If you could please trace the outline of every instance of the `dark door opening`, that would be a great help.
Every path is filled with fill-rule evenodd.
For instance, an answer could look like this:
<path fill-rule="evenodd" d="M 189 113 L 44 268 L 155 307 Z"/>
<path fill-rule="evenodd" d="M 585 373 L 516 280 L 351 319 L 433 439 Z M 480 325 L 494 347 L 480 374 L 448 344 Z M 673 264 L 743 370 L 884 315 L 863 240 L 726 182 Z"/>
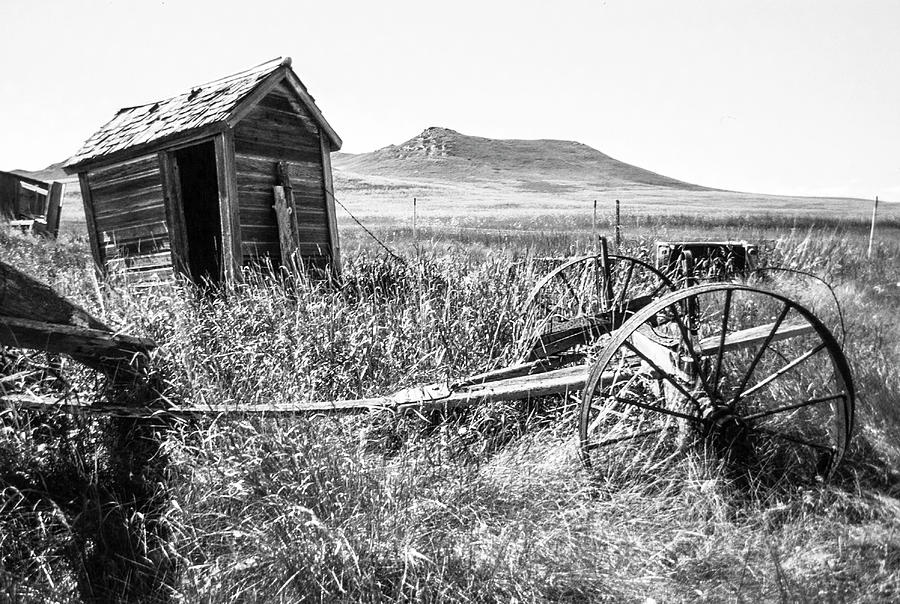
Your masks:
<path fill-rule="evenodd" d="M 214 144 L 210 142 L 188 147 L 174 152 L 174 158 L 177 168 L 187 241 L 187 268 L 193 281 L 197 283 L 207 280 L 216 283 L 222 280 L 222 240 L 217 170 Z"/>

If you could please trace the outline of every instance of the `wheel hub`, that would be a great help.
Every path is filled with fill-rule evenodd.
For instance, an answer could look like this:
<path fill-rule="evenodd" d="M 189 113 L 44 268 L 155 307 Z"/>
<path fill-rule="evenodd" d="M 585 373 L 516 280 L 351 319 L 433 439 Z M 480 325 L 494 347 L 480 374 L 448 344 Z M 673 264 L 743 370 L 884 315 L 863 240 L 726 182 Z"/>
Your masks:
<path fill-rule="evenodd" d="M 717 405 L 710 409 L 703 418 L 705 426 L 705 435 L 718 444 L 730 447 L 743 440 L 747 433 L 747 424 L 741 417 L 736 414 L 732 408 L 726 405 Z"/>

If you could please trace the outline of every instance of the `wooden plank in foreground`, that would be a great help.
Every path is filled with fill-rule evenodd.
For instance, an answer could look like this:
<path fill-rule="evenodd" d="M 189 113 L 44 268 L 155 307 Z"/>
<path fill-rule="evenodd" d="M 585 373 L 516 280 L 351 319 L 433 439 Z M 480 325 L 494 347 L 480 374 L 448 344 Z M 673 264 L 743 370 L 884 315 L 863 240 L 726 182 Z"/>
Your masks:
<path fill-rule="evenodd" d="M 11 347 L 41 350 L 51 353 L 65 353 L 89 367 L 102 371 L 117 382 L 128 381 L 141 371 L 148 352 L 157 347 L 152 340 L 132 337 L 114 332 L 111 328 L 79 306 L 62 297 L 49 286 L 36 280 L 7 264 L 0 262 L 0 344 Z"/>
<path fill-rule="evenodd" d="M 92 316 L 82 308 L 59 295 L 49 286 L 34 279 L 5 263 L 0 262 L 0 315 L 32 320 L 86 327 L 101 330 L 109 330 L 108 326 Z"/>
<path fill-rule="evenodd" d="M 144 357 L 156 346 L 152 340 L 137 338 L 104 330 L 51 323 L 0 315 L 0 344 L 8 347 L 35 349 L 53 353 L 65 353 L 89 367 L 103 371 L 113 376 L 127 377 L 137 372 L 143 360 L 138 357 Z"/>

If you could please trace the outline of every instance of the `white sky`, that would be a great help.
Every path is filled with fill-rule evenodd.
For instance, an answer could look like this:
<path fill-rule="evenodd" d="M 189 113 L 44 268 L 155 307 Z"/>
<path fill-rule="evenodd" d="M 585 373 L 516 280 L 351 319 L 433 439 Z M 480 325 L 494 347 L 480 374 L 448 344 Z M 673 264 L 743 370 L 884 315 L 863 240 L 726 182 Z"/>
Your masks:
<path fill-rule="evenodd" d="M 445 126 L 464 133 L 495 138 L 552 138 L 578 140 L 624 161 L 670 176 L 703 185 L 755 192 L 870 197 L 900 201 L 900 0 L 769 0 L 443 1 L 176 1 L 0 0 L 0 169 L 38 169 L 69 156 L 120 107 L 150 102 L 280 55 L 292 56 L 294 68 L 345 142 L 344 151 L 361 152 L 404 141 L 429 126 Z"/>

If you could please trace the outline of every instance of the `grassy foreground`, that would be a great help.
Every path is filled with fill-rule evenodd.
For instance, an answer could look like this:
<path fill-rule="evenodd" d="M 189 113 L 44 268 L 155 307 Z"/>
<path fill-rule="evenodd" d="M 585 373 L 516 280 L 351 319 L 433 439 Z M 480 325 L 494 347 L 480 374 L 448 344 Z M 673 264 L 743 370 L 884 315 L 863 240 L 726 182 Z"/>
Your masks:
<path fill-rule="evenodd" d="M 398 601 L 524 602 L 671 601 L 892 601 L 900 597 L 900 486 L 896 472 L 900 434 L 900 244 L 895 227 L 866 262 L 864 229 L 855 225 L 769 227 L 723 223 L 703 226 L 705 236 L 773 239 L 772 262 L 816 272 L 834 282 L 847 318 L 847 352 L 859 394 L 855 443 L 835 481 L 762 487 L 731 484 L 703 452 L 690 453 L 668 472 L 628 479 L 587 474 L 576 461 L 574 416 L 560 400 L 491 405 L 456 414 L 397 418 L 382 415 L 277 419 L 252 417 L 161 423 L 2 411 L 0 426 L 0 599 L 28 602 L 127 601 L 241 602 Z M 588 238 L 560 234 L 422 233 L 424 250 L 414 262 L 408 230 L 377 232 L 411 262 L 409 269 L 383 255 L 351 230 L 346 236 L 343 289 L 253 274 L 246 284 L 207 296 L 180 285 L 142 291 L 94 283 L 83 238 L 48 243 L 0 232 L 0 259 L 50 283 L 111 323 L 161 343 L 157 363 L 173 402 L 246 404 L 373 395 L 422 382 L 450 379 L 510 361 L 517 331 L 517 309 L 539 275 L 529 258 L 584 248 Z M 96 390 L 97 377 L 69 363 L 55 376 L 43 355 L 6 350 L 1 378 L 3 391 L 61 389 Z M 698 234 L 685 221 L 661 219 L 629 230 L 625 251 L 646 256 L 654 239 Z"/>

